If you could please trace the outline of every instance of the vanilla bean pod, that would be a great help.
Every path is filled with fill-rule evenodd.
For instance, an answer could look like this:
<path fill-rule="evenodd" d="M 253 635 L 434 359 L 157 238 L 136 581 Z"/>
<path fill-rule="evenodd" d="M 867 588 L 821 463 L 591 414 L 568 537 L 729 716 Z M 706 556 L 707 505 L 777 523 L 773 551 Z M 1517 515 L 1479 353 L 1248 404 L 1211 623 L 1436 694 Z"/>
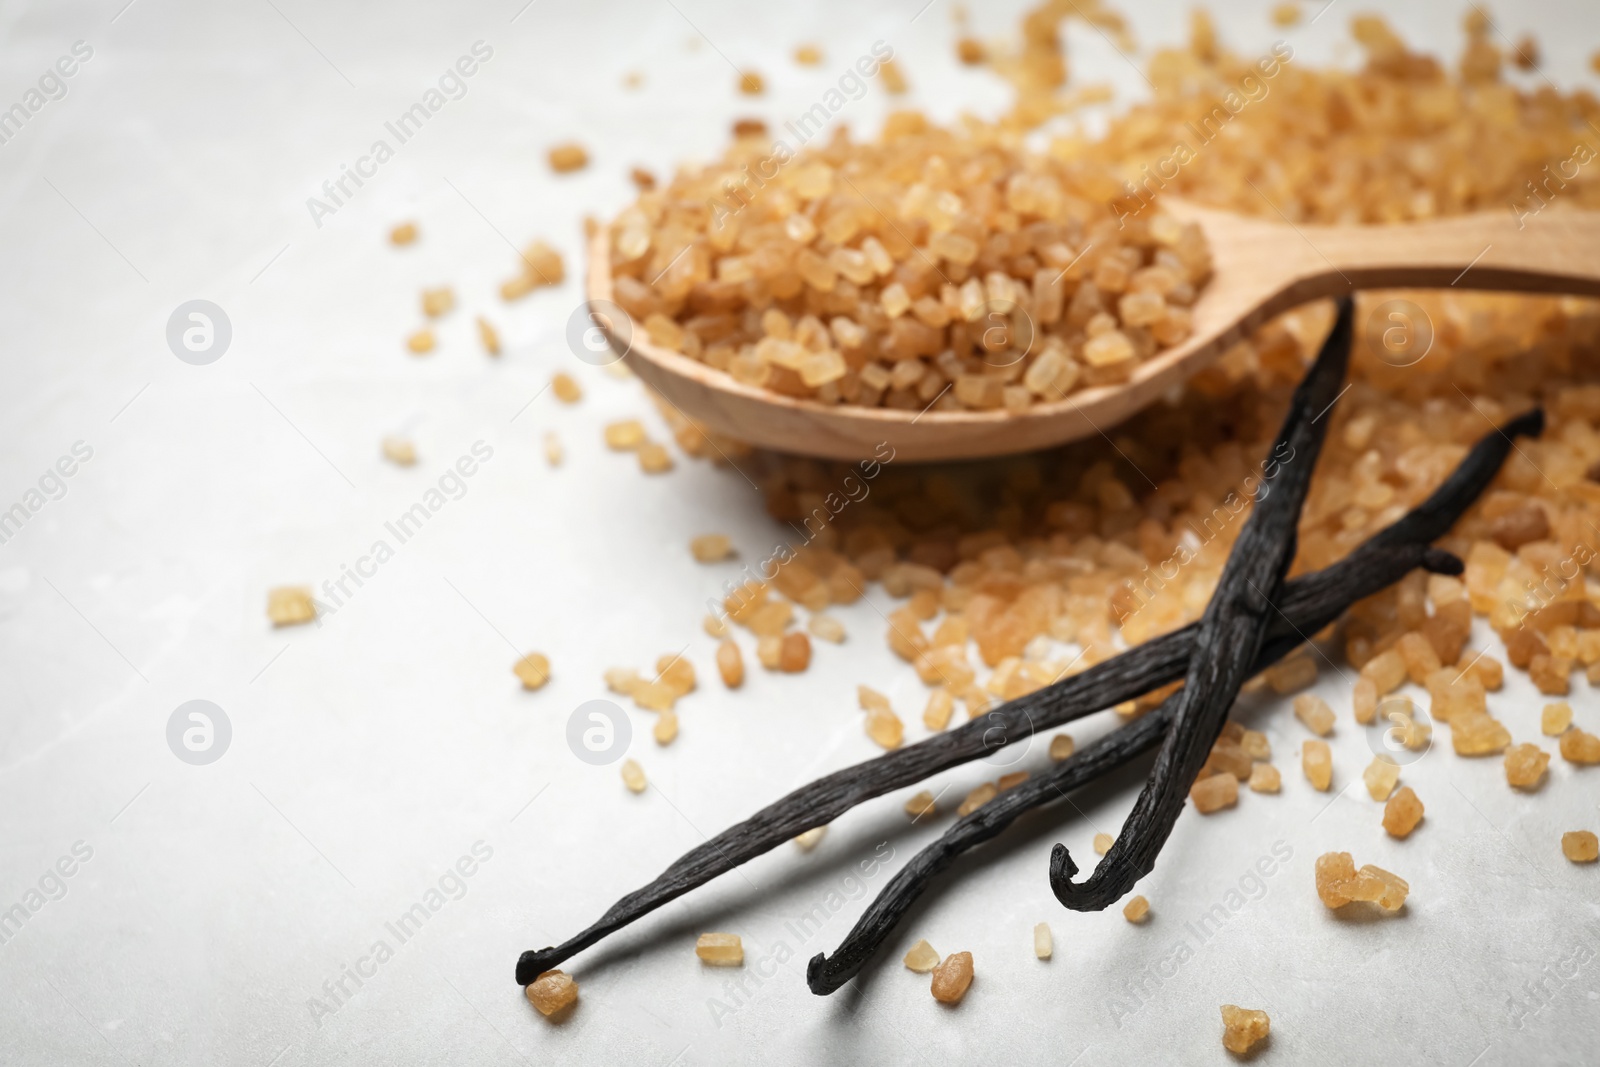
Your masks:
<path fill-rule="evenodd" d="M 1009 703 L 961 727 L 826 776 L 796 790 L 687 853 L 652 882 L 616 902 L 596 923 L 560 946 L 522 953 L 515 972 L 521 985 L 669 901 L 814 826 L 829 822 L 852 806 L 976 758 L 1005 743 L 1109 707 L 1182 677 L 1197 627 L 1193 624 L 1150 641 L 1049 687 Z M 1424 560 L 1419 547 L 1443 535 L 1491 482 L 1510 448 L 1513 435 L 1539 435 L 1543 426 L 1542 413 L 1533 410 L 1480 441 L 1465 460 L 1427 500 L 1334 565 L 1286 583 L 1278 607 L 1282 614 L 1272 626 L 1273 640 L 1302 641 L 1301 633 L 1315 633 L 1354 602 L 1387 586 Z"/>
<path fill-rule="evenodd" d="M 1340 395 L 1353 339 L 1354 300 L 1345 296 L 1319 356 L 1296 389 L 1272 454 L 1291 449 L 1275 481 L 1260 486 L 1255 506 L 1233 546 L 1202 619 L 1183 685 L 1172 697 L 1172 725 L 1162 743 L 1149 778 L 1112 847 L 1082 884 L 1072 882 L 1079 870 L 1065 845 L 1057 843 L 1052 852 L 1048 876 L 1053 893 L 1066 908 L 1083 911 L 1101 910 L 1120 899 L 1150 870 L 1172 831 L 1189 791 L 1268 635 L 1280 587 L 1295 554 L 1300 513 L 1329 422 L 1324 417 Z"/>
<path fill-rule="evenodd" d="M 1024 812 L 1063 800 L 1069 791 L 1152 748 L 1165 733 L 1172 719 L 1172 697 L 1159 707 L 1001 795 L 954 823 L 939 839 L 916 854 L 878 894 L 831 957 L 819 954 L 810 961 L 807 972 L 808 987 L 819 996 L 831 993 L 853 978 L 888 938 L 927 886 L 964 852 L 996 837 Z M 1312 634 L 1341 614 L 1345 606 L 1399 580 L 1416 565 L 1434 573 L 1455 575 L 1462 572 L 1461 560 L 1428 544 L 1448 530 L 1492 482 L 1517 436 L 1539 436 L 1544 426 L 1543 413 L 1536 409 L 1519 416 L 1478 441 L 1454 471 L 1422 503 L 1357 548 L 1340 566 L 1329 570 L 1345 570 L 1349 577 L 1348 596 L 1321 613 L 1313 613 L 1300 628 Z M 1262 670 L 1301 643 L 1298 634 L 1270 639 L 1252 670 Z"/>

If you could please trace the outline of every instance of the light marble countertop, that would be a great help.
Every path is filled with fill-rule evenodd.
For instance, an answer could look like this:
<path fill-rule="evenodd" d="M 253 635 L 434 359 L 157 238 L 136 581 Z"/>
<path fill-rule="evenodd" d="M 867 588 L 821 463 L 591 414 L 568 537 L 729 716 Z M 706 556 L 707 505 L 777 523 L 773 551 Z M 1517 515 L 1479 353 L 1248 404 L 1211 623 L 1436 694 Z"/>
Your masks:
<path fill-rule="evenodd" d="M 533 1014 L 511 976 L 518 952 L 569 936 L 689 847 L 796 785 L 877 752 L 861 732 L 853 687 L 867 681 L 910 708 L 922 687 L 882 645 L 884 593 L 837 613 L 852 635 L 795 678 L 755 670 L 737 695 L 716 685 L 701 607 L 728 571 L 689 560 L 689 537 L 723 530 L 753 559 L 786 535 L 739 472 L 687 459 L 656 479 L 601 445 L 603 423 L 634 415 L 666 433 L 638 386 L 576 361 L 566 346 L 585 213 L 613 213 L 629 199 L 628 168 L 712 155 L 737 115 L 799 115 L 879 40 L 902 56 L 918 102 L 942 117 L 1003 107 L 1005 86 L 954 61 L 950 0 L 761 6 L 715 0 L 313 4 L 302 0 L 10 3 L 0 10 L 0 108 L 42 85 L 39 108 L 0 149 L 0 275 L 8 330 L 0 356 L 0 509 L 40 504 L 0 548 L 0 910 L 24 907 L 0 944 L 0 1060 L 13 1064 L 774 1063 L 1220 1063 L 1218 1004 L 1266 1007 L 1274 1035 L 1259 1063 L 1591 1064 L 1600 1053 L 1600 882 L 1559 855 L 1560 832 L 1597 823 L 1595 781 L 1558 759 L 1542 794 L 1512 795 L 1498 766 L 1435 755 L 1405 769 L 1429 813 L 1410 842 L 1387 840 L 1360 785 L 1324 798 L 1287 769 L 1281 798 L 1246 797 L 1228 818 L 1185 817 L 1142 891 L 1154 904 L 1151 923 L 1062 912 L 1045 883 L 1049 845 L 1117 829 L 1140 784 L 1128 773 L 1074 797 L 1078 811 L 1032 820 L 942 881 L 895 942 L 974 952 L 979 978 L 959 1010 L 943 1010 L 894 959 L 830 1000 L 805 991 L 804 959 L 836 943 L 889 874 L 939 830 L 906 825 L 899 794 L 850 812 L 809 855 L 786 845 L 573 961 L 584 999 L 559 1028 Z M 567 750 L 568 714 L 601 692 L 601 670 L 683 650 L 708 684 L 681 704 L 682 737 L 660 750 L 634 711 L 634 749 L 653 785 L 643 797 Z M 1313 857 L 1335 848 L 1403 874 L 1414 888 L 1405 916 L 1370 922 L 1335 919 L 1312 892 Z M 1502 10 L 1508 33 L 1537 32 L 1551 73 L 1570 86 L 1600 39 L 1600 8 L 1567 1 Z M 1265 3 L 1232 4 L 1223 30 L 1242 52 L 1286 35 L 1308 61 L 1350 61 L 1347 3 L 1290 32 L 1272 28 Z M 369 575 L 315 626 L 273 631 L 262 613 L 269 586 L 334 581 L 358 563 Z M 176 759 L 166 737 L 175 708 L 197 698 L 224 709 L 232 734 L 223 758 L 199 767 Z M 165 340 L 175 308 L 199 298 L 224 309 L 232 341 L 214 363 L 182 363 Z M 510 306 L 495 295 L 520 246 L 537 235 L 565 252 L 568 282 Z M 475 45 L 476 69 L 381 166 L 360 158 Z M 1136 69 L 1081 23 L 1067 31 L 1076 76 L 1142 92 Z M 461 298 L 429 359 L 404 354 L 420 287 L 447 282 Z M 1408 38 L 1455 52 L 1461 8 L 1416 2 L 1393 16 Z M 737 974 L 701 969 L 690 945 L 707 928 L 741 933 L 750 962 Z M 1181 37 L 1187 4 L 1161 0 L 1131 12 L 1141 42 Z M 1519 674 L 1495 702 L 1519 739 L 1535 733 L 1540 700 Z M 1333 741 L 1339 784 L 1358 783 L 1367 743 L 1342 723 Z M 508 668 L 528 648 L 551 655 L 554 681 L 524 694 Z M 321 219 L 306 201 L 358 163 L 372 175 Z M 446 495 L 423 528 L 400 544 L 385 527 L 437 487 Z M 1285 700 L 1253 712 L 1282 754 L 1301 739 Z M 543 152 L 566 138 L 589 145 L 589 170 L 553 177 Z M 378 439 L 399 431 L 416 439 L 422 460 L 408 470 L 381 461 Z M 1013 33 L 1022 5 L 1009 1 L 974 15 L 980 34 Z M 506 355 L 487 360 L 471 332 L 480 311 L 500 326 Z M 564 408 L 543 388 L 558 368 L 578 376 L 586 398 Z M 876 87 L 839 116 L 871 130 L 887 108 Z M 734 64 L 762 71 L 770 92 L 757 101 L 733 93 Z M 383 237 L 403 217 L 421 221 L 422 241 L 398 252 Z M 1055 930 L 1055 959 L 1034 960 L 1029 931 L 1043 919 Z M 974 765 L 936 781 L 957 796 L 994 771 Z M 787 52 L 806 39 L 826 47 L 821 68 L 797 68 Z M 1592 727 L 1600 704 L 1582 684 L 1572 703 Z M 546 431 L 566 443 L 560 470 L 542 459 Z M 1319 687 L 1340 709 L 1346 682 L 1327 670 Z M 470 478 L 448 473 L 478 447 Z M 393 556 L 361 564 L 381 539 Z"/>

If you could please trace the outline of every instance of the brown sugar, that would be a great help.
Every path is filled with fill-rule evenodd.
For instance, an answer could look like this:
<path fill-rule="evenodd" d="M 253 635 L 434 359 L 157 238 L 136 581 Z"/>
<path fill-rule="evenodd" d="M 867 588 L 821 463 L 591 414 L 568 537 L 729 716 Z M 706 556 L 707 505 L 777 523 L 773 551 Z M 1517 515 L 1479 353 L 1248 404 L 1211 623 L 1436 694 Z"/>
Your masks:
<path fill-rule="evenodd" d="M 1301 694 L 1294 699 L 1293 706 L 1294 714 L 1307 728 L 1320 737 L 1325 737 L 1332 733 L 1335 720 L 1335 714 L 1325 701 L 1313 694 Z"/>
<path fill-rule="evenodd" d="M 931 973 L 940 962 L 940 958 L 934 948 L 924 938 L 914 944 L 907 952 L 903 958 L 903 962 L 906 967 L 916 973 Z"/>
<path fill-rule="evenodd" d="M 1401 839 L 1408 837 L 1422 818 L 1424 813 L 1424 806 L 1410 787 L 1402 787 L 1390 797 L 1385 805 L 1382 823 L 1389 836 Z"/>
<path fill-rule="evenodd" d="M 582 145 L 574 142 L 557 145 L 549 149 L 548 159 L 551 169 L 557 173 L 569 173 L 586 167 L 589 161 L 588 152 Z"/>
<path fill-rule="evenodd" d="M 1565 701 L 1545 705 L 1542 710 L 1541 717 L 1541 730 L 1545 735 L 1559 737 L 1571 725 L 1573 714 L 1570 704 Z"/>
<path fill-rule="evenodd" d="M 1488 714 L 1459 715 L 1450 721 L 1453 748 L 1459 756 L 1477 756 L 1497 754 L 1505 750 L 1511 740 L 1510 733 L 1504 725 Z"/>
<path fill-rule="evenodd" d="M 316 606 L 309 587 L 297 586 L 286 586 L 269 589 L 268 617 L 275 627 L 307 623 L 316 620 Z"/>
<path fill-rule="evenodd" d="M 905 813 L 914 819 L 933 814 L 937 812 L 935 797 L 930 790 L 922 790 L 917 793 L 905 803 L 904 808 Z"/>
<path fill-rule="evenodd" d="M 934 999 L 945 1004 L 958 1004 L 965 996 L 974 978 L 973 958 L 970 952 L 958 952 L 948 956 L 932 970 L 931 991 Z"/>
<path fill-rule="evenodd" d="M 1549 753 L 1530 743 L 1523 743 L 1507 748 L 1504 759 L 1504 767 L 1508 784 L 1515 788 L 1527 790 L 1536 789 L 1543 782 L 1551 758 Z"/>
<path fill-rule="evenodd" d="M 695 948 L 696 955 L 703 962 L 712 966 L 742 966 L 745 960 L 740 935 L 724 933 L 704 933 L 698 936 Z"/>
<path fill-rule="evenodd" d="M 1378 754 L 1372 761 L 1363 773 L 1364 782 L 1372 799 L 1376 801 L 1386 801 L 1390 796 L 1399 778 L 1400 769 L 1393 759 L 1384 754 Z"/>
<path fill-rule="evenodd" d="M 1409 892 L 1409 885 L 1395 874 L 1369 864 L 1357 871 L 1350 853 L 1336 852 L 1320 855 L 1315 866 L 1315 879 L 1318 896 L 1327 908 L 1337 909 L 1356 901 L 1374 902 L 1387 911 L 1399 910 Z"/>
<path fill-rule="evenodd" d="M 812 649 L 809 637 L 805 632 L 793 631 L 783 635 L 779 661 L 779 670 L 792 673 L 803 671 L 810 665 Z"/>
<path fill-rule="evenodd" d="M 1593 764 L 1600 763 L 1600 738 L 1577 727 L 1571 727 L 1562 734 L 1559 741 L 1559 750 L 1564 759 L 1575 764 Z"/>
<path fill-rule="evenodd" d="M 572 977 L 559 970 L 551 970 L 541 974 L 525 988 L 526 998 L 544 1017 L 551 1017 L 575 1004 L 578 998 L 578 985 Z"/>
<path fill-rule="evenodd" d="M 999 793 L 998 785 L 994 783 L 983 783 L 971 790 L 966 796 L 957 811 L 958 817 L 964 817 L 991 800 Z"/>
<path fill-rule="evenodd" d="M 744 679 L 744 671 L 743 658 L 738 644 L 730 637 L 725 637 L 718 645 L 715 657 L 719 674 L 725 686 L 730 689 L 740 688 Z"/>
<path fill-rule="evenodd" d="M 514 667 L 514 672 L 521 682 L 525 690 L 537 690 L 547 683 L 551 673 L 549 660 L 545 655 L 535 652 L 526 655 L 517 661 Z"/>
<path fill-rule="evenodd" d="M 1221 1013 L 1224 1025 L 1223 1044 L 1228 1051 L 1238 1055 L 1245 1055 L 1259 1043 L 1268 1037 L 1270 1030 L 1270 1020 L 1266 1012 L 1254 1009 L 1246 1009 L 1230 1004 L 1221 1005 Z"/>
<path fill-rule="evenodd" d="M 1281 774 L 1277 768 L 1271 764 L 1258 762 L 1253 765 L 1248 784 L 1251 791 L 1259 793 L 1278 793 L 1281 788 Z"/>
<path fill-rule="evenodd" d="M 1317 790 L 1325 792 L 1330 788 L 1332 777 L 1331 750 L 1326 742 L 1318 740 L 1306 740 L 1302 747 L 1302 767 L 1305 777 Z"/>
<path fill-rule="evenodd" d="M 874 709 L 867 713 L 865 724 L 866 733 L 871 739 L 886 750 L 896 749 L 902 744 L 904 736 L 904 727 L 902 721 L 891 711 Z"/>
<path fill-rule="evenodd" d="M 1209 814 L 1226 807 L 1233 807 L 1238 801 L 1238 779 L 1231 774 L 1221 773 L 1198 779 L 1190 788 L 1190 798 L 1194 803 L 1197 811 L 1203 814 Z"/>
<path fill-rule="evenodd" d="M 1562 852 L 1568 860 L 1575 863 L 1591 863 L 1600 858 L 1600 840 L 1594 832 L 1588 831 L 1565 832 L 1562 837 Z"/>

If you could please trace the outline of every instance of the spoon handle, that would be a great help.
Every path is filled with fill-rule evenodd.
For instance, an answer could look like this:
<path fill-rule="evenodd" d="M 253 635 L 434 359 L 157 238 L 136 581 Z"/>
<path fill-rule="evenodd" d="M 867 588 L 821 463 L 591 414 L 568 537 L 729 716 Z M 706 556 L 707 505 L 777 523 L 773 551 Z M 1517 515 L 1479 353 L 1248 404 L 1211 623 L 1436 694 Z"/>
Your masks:
<path fill-rule="evenodd" d="M 1509 210 L 1404 224 L 1376 226 L 1274 226 L 1280 247 L 1288 241 L 1292 268 L 1282 274 L 1293 278 L 1296 299 L 1347 293 L 1352 288 L 1450 288 L 1600 296 L 1600 213 L 1554 207 L 1537 215 L 1515 214 Z"/>
<path fill-rule="evenodd" d="M 1557 207 L 1534 216 L 1504 211 L 1391 227 L 1362 228 L 1347 232 L 1327 228 L 1328 247 L 1323 250 L 1333 266 L 1360 287 L 1449 287 L 1600 296 L 1600 214 Z M 1323 232 L 1309 238 L 1320 243 Z"/>

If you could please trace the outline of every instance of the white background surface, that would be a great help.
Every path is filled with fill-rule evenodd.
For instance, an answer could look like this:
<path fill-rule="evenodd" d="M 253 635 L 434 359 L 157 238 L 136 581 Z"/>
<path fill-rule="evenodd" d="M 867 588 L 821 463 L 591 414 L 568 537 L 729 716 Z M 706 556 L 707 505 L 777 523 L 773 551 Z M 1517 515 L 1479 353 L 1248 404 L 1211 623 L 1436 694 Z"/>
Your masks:
<path fill-rule="evenodd" d="M 94 854 L 0 951 L 0 1060 L 12 1064 L 134 1064 L 1223 1062 L 1217 1004 L 1267 1008 L 1274 1034 L 1259 1063 L 1423 1062 L 1456 1065 L 1595 1061 L 1600 954 L 1596 872 L 1560 857 L 1560 832 L 1598 823 L 1594 776 L 1556 759 L 1541 793 L 1512 794 L 1498 765 L 1436 751 L 1405 771 L 1428 815 L 1409 842 L 1388 840 L 1358 778 L 1371 753 L 1348 719 L 1348 682 L 1326 670 L 1320 689 L 1342 713 L 1334 748 L 1337 799 L 1311 792 L 1292 759 L 1303 733 L 1280 701 L 1244 713 L 1272 737 L 1285 788 L 1211 820 L 1185 814 L 1144 892 L 1155 909 L 1146 926 L 1060 910 L 1045 883 L 1047 850 L 1058 839 L 1083 856 L 1096 829 L 1115 833 L 1140 781 L 1127 774 L 1024 826 L 941 882 L 861 986 L 822 1000 L 804 990 L 804 959 L 835 944 L 894 868 L 947 824 L 910 829 L 894 795 L 845 816 L 810 856 L 785 846 L 572 961 L 584 999 L 560 1028 L 533 1014 L 511 976 L 518 952 L 568 937 L 683 851 L 799 783 L 874 754 L 853 701 L 858 681 L 887 690 L 920 739 L 921 685 L 886 649 L 873 605 L 839 611 L 852 635 L 800 677 L 751 676 L 734 696 L 715 683 L 701 606 L 727 573 L 689 560 L 689 536 L 725 530 L 752 561 L 783 535 L 740 474 L 682 458 L 670 476 L 650 479 L 599 442 L 603 422 L 640 414 L 664 434 L 638 387 L 576 362 L 562 337 L 577 294 L 581 214 L 614 212 L 628 199 L 627 168 L 712 154 L 738 114 L 779 122 L 806 109 L 876 39 L 897 49 L 920 103 L 945 118 L 966 107 L 994 115 L 1008 97 L 998 80 L 954 63 L 949 0 L 884 4 L 584 3 L 342 4 L 105 2 L 7 5 L 0 17 L 0 105 L 9 106 L 77 39 L 95 55 L 0 154 L 0 283 L 7 330 L 0 356 L 0 507 L 10 507 L 78 440 L 94 455 L 0 553 L 0 909 L 10 908 L 79 840 Z M 652 790 L 640 798 L 566 750 L 565 720 L 612 664 L 642 667 L 683 648 L 707 684 L 681 704 L 682 737 L 665 751 L 648 740 L 650 716 L 631 711 Z M 322 626 L 273 632 L 262 611 L 269 586 L 334 578 L 479 439 L 495 450 L 467 488 Z M 495 52 L 455 100 L 319 230 L 304 203 L 479 39 Z M 480 840 L 493 857 L 335 1013 L 315 1018 L 309 1003 Z M 1334 916 L 1314 898 L 1312 861 L 1335 848 L 1403 874 L 1413 887 L 1406 914 L 1369 921 Z M 1572 86 L 1600 37 L 1596 8 L 1574 2 L 1504 11 L 1506 33 L 1536 31 L 1553 77 Z M 234 325 L 231 350 L 206 368 L 179 363 L 162 336 L 172 308 L 196 296 L 220 303 Z M 697 932 L 738 931 L 751 961 L 783 944 L 795 956 L 736 1002 L 691 953 Z M 163 735 L 174 707 L 196 697 L 218 702 L 234 724 L 231 750 L 207 768 L 180 763 Z M 896 957 L 924 935 L 942 952 L 973 951 L 979 977 L 959 1010 L 942 1009 Z M 509 307 L 494 295 L 521 244 L 538 235 L 567 252 L 569 283 Z M 419 287 L 445 282 L 462 300 L 428 360 L 404 354 Z M 1293 853 L 1209 942 L 1186 932 L 1281 841 Z M 1139 74 L 1090 30 L 1067 30 L 1075 76 L 1140 91 Z M 1460 11 L 1454 4 L 1409 4 L 1394 18 L 1408 38 L 1456 52 Z M 1349 60 L 1344 3 L 1289 38 L 1307 61 Z M 1518 673 L 1492 703 L 1518 740 L 1536 739 L 1539 700 Z M 1131 12 L 1144 46 L 1181 38 L 1183 5 L 1158 3 Z M 1221 25 L 1240 51 L 1275 39 L 1262 4 L 1239 4 Z M 521 693 L 508 667 L 527 648 L 549 653 L 556 679 L 539 694 Z M 590 146 L 591 168 L 559 179 L 542 164 L 547 145 L 570 137 Z M 378 438 L 403 429 L 418 440 L 422 463 L 405 471 L 379 461 Z M 1546 968 L 1546 1006 L 1516 1026 L 1510 1000 Z M 587 397 L 571 409 L 539 391 L 558 368 L 580 377 Z M 477 311 L 499 323 L 508 352 L 490 362 L 470 334 Z M 886 104 L 878 89 L 843 113 L 857 130 L 873 129 Z M 737 98 L 729 61 L 764 72 L 768 96 Z M 980 34 L 1014 33 L 1018 3 L 975 15 Z M 390 223 L 419 218 L 422 243 L 396 252 L 382 239 Z M 805 941 L 785 925 L 819 903 L 839 910 Z M 1033 960 L 1029 931 L 1041 919 L 1055 929 L 1056 959 Z M 995 771 L 971 766 L 933 784 L 957 796 Z M 827 48 L 822 68 L 797 68 L 786 56 L 803 39 Z M 1580 724 L 1600 726 L 1600 704 L 1580 680 L 1573 700 Z M 548 470 L 539 442 L 553 428 L 567 443 L 567 465 Z M 864 879 L 855 866 L 883 843 L 896 857 Z M 1127 988 L 1160 963 L 1138 1010 Z"/>

